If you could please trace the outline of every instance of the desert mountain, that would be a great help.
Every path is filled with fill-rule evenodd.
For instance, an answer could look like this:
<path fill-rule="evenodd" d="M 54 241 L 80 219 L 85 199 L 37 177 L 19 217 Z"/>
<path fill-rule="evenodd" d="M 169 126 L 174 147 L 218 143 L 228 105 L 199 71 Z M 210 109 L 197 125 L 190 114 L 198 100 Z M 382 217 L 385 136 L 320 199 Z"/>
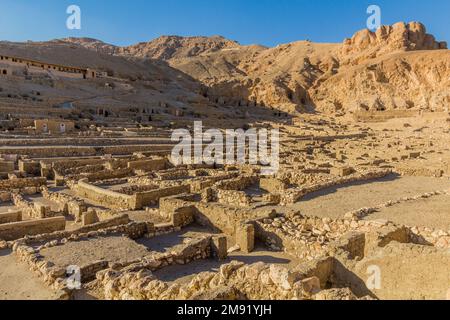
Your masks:
<path fill-rule="evenodd" d="M 220 36 L 204 37 L 191 37 L 169 36 L 163 36 L 149 42 L 142 42 L 134 45 L 123 47 L 114 46 L 95 39 L 87 38 L 70 38 L 62 39 L 62 41 L 77 44 L 82 46 L 105 54 L 109 54 L 152 59 L 163 60 L 167 61 L 172 59 L 192 57 L 204 54 L 209 54 L 223 49 L 239 47 L 240 46 L 237 42 L 226 39 Z"/>
<path fill-rule="evenodd" d="M 439 42 L 431 35 L 427 33 L 424 25 L 417 22 L 401 23 L 390 26 L 383 26 L 375 32 L 362 30 L 339 44 L 326 44 L 301 41 L 270 48 L 255 45 L 244 46 L 222 37 L 184 37 L 168 36 L 126 47 L 117 47 L 92 39 L 64 38 L 63 42 L 97 51 L 101 54 L 163 61 L 207 86 L 206 96 L 215 103 L 232 106 L 262 105 L 289 112 L 312 110 L 343 113 L 360 110 L 425 109 L 439 110 L 448 106 L 449 99 L 450 57 L 446 42 Z"/>

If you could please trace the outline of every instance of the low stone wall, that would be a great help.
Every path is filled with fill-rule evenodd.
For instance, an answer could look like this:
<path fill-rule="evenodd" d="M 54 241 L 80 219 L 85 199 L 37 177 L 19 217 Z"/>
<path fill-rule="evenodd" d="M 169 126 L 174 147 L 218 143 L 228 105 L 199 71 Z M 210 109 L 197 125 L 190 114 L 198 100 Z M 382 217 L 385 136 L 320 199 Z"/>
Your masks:
<path fill-rule="evenodd" d="M 87 211 L 87 205 L 82 199 L 76 198 L 64 193 L 50 192 L 47 187 L 43 186 L 41 189 L 41 192 L 44 198 L 60 204 L 64 209 L 63 211 L 70 215 L 74 216 L 76 222 L 80 222 L 83 213 Z"/>
<path fill-rule="evenodd" d="M 195 196 L 190 194 L 181 194 L 183 195 L 179 195 L 161 198 L 159 202 L 159 211 L 161 216 L 169 220 L 172 216 L 173 212 L 180 208 L 186 207 L 190 207 L 195 200 Z"/>
<path fill-rule="evenodd" d="M 87 178 L 89 182 L 94 182 L 109 179 L 116 179 L 125 178 L 132 174 L 132 170 L 128 169 L 117 169 L 115 170 L 107 170 L 99 171 L 91 173 L 84 173 L 80 176 L 86 178 Z"/>
<path fill-rule="evenodd" d="M 246 194 L 246 193 L 242 191 L 228 190 L 218 190 L 217 195 L 217 201 L 222 204 L 230 205 L 240 207 L 246 207 L 250 205 L 251 203 L 251 197 Z"/>
<path fill-rule="evenodd" d="M 67 168 L 65 168 L 63 173 L 58 172 L 58 170 L 54 168 L 55 171 L 62 175 L 67 176 L 74 176 L 85 173 L 87 174 L 89 173 L 93 173 L 100 172 L 105 170 L 103 162 L 98 164 L 87 165 L 78 166 L 74 166 Z"/>
<path fill-rule="evenodd" d="M 232 190 L 241 191 L 254 184 L 258 182 L 259 180 L 259 176 L 255 176 L 251 175 L 253 176 L 243 176 L 236 178 L 217 182 L 214 186 L 215 189 L 222 190 Z"/>
<path fill-rule="evenodd" d="M 340 220 L 333 220 L 329 218 L 304 217 L 299 214 L 292 216 L 280 216 L 273 219 L 268 218 L 256 220 L 251 222 L 255 227 L 255 234 L 256 238 L 267 245 L 271 250 L 280 251 L 284 251 L 293 256 L 308 260 L 313 260 L 335 251 L 340 246 L 336 244 L 348 234 L 354 232 L 364 234 L 375 233 L 379 239 L 371 241 L 377 246 L 383 239 L 392 239 L 394 233 L 398 231 L 400 235 L 395 239 L 407 242 L 407 228 L 397 227 L 393 223 L 377 221 L 361 221 L 344 219 Z"/>
<path fill-rule="evenodd" d="M 3 152 L 8 154 L 27 155 L 31 157 L 38 158 L 61 157 L 78 157 L 97 156 L 106 154 L 117 155 L 130 155 L 136 152 L 147 152 L 150 147 L 152 151 L 166 154 L 170 154 L 172 148 L 168 145 L 128 145 L 126 146 L 110 146 L 88 147 L 81 146 L 77 147 L 73 147 L 51 146 L 31 148 L 12 147 L 2 150 Z"/>
<path fill-rule="evenodd" d="M 156 279 L 150 272 L 130 269 L 119 272 L 112 270 L 106 270 L 97 274 L 98 287 L 103 291 L 105 299 L 114 300 L 126 300 L 130 299 L 143 300 L 253 300 L 294 300 L 311 299 L 313 292 L 321 289 L 318 278 L 301 278 L 301 273 L 293 273 L 281 266 L 258 263 L 251 265 L 246 265 L 241 262 L 234 261 L 221 266 L 218 272 L 204 272 L 197 275 L 189 283 L 181 284 L 169 284 Z"/>
<path fill-rule="evenodd" d="M 160 213 L 163 217 L 168 219 L 171 218 L 173 213 L 182 208 L 190 208 L 193 212 L 195 221 L 200 224 L 231 236 L 235 235 L 237 224 L 248 220 L 261 218 L 261 213 L 256 213 L 250 209 L 232 207 L 217 203 L 210 203 L 196 202 L 195 195 L 186 194 L 177 196 L 164 198 L 160 199 Z"/>
<path fill-rule="evenodd" d="M 93 158 L 95 159 L 87 159 L 65 160 L 54 160 L 50 161 L 50 167 L 57 171 L 59 173 L 63 175 L 70 173 L 73 168 L 81 168 L 87 166 L 94 166 L 98 165 L 102 166 L 105 160 L 97 158 Z"/>
<path fill-rule="evenodd" d="M 445 169 L 443 168 L 426 168 L 428 167 L 421 168 L 407 167 L 402 165 L 398 165 L 397 167 L 396 165 L 395 171 L 399 174 L 403 176 L 413 176 L 432 177 L 439 178 L 443 176 L 445 172 L 446 173 L 449 174 L 450 171 L 443 170 Z"/>
<path fill-rule="evenodd" d="M 15 162 L 13 161 L 4 161 L 0 160 L 0 172 L 3 173 L 13 173 L 15 169 Z"/>
<path fill-rule="evenodd" d="M 116 226 L 125 225 L 129 224 L 131 221 L 128 215 L 124 214 L 119 216 L 106 220 L 91 224 L 78 229 L 71 233 L 74 234 L 86 233 L 98 230 L 111 228 Z"/>
<path fill-rule="evenodd" d="M 221 181 L 236 178 L 238 174 L 239 173 L 228 173 L 230 174 L 226 174 L 217 176 L 206 177 L 202 180 L 194 181 L 191 184 L 191 192 L 200 192 L 206 188 L 208 188 L 213 186 L 219 181 Z"/>
<path fill-rule="evenodd" d="M 302 188 L 288 189 L 281 195 L 281 205 L 293 204 L 299 201 L 300 199 L 308 194 L 324 189 L 339 185 L 341 185 L 354 182 L 370 180 L 385 177 L 394 172 L 391 170 L 387 169 L 385 170 L 371 171 L 367 172 L 357 173 L 344 177 L 340 177 L 323 182 L 303 187 Z"/>
<path fill-rule="evenodd" d="M 66 222 L 64 217 L 55 217 L 51 218 L 36 220 L 26 221 L 4 224 L 0 225 L 0 239 L 8 241 L 19 239 L 25 236 L 30 235 L 35 235 L 55 232 L 56 231 L 64 230 Z"/>
<path fill-rule="evenodd" d="M 211 237 L 203 237 L 203 238 L 191 240 L 189 243 L 177 246 L 172 248 L 171 252 L 163 253 L 155 253 L 136 262 L 125 266 L 119 271 L 121 266 L 116 265 L 114 269 L 108 269 L 97 273 L 97 278 L 96 285 L 99 290 L 103 291 L 106 299 L 124 299 L 127 295 L 129 298 L 140 296 L 138 299 L 152 299 L 147 297 L 137 290 L 131 283 L 137 279 L 149 281 L 153 279 L 150 273 L 170 265 L 184 265 L 192 261 L 210 258 L 212 254 L 211 246 L 212 242 Z M 147 287 L 151 293 L 154 288 Z M 139 275 L 136 279 L 133 275 Z"/>
<path fill-rule="evenodd" d="M 40 173 L 41 167 L 39 162 L 38 161 L 28 160 L 19 160 L 18 163 L 19 171 L 22 172 L 33 175 L 39 175 Z"/>
<path fill-rule="evenodd" d="M 126 221 L 130 221 L 127 215 L 123 215 L 127 217 L 120 216 L 110 220 L 111 221 L 97 223 L 78 229 L 70 231 L 59 231 L 48 233 L 27 236 L 26 238 L 22 238 L 15 241 L 10 241 L 6 243 L 6 246 L 12 248 L 16 245 L 32 245 L 41 244 L 42 248 L 47 243 L 62 244 L 69 240 L 78 240 L 82 238 L 111 235 L 117 235 L 117 234 L 126 236 L 132 239 L 137 239 L 146 235 L 149 230 L 154 231 L 153 224 L 149 224 L 144 222 L 130 222 L 126 224 L 122 224 Z"/>
<path fill-rule="evenodd" d="M 210 204 L 202 203 L 193 203 L 196 209 L 195 214 L 195 221 L 200 224 L 214 229 L 231 236 L 234 236 L 236 232 L 236 226 L 240 223 L 244 221 L 260 218 L 259 214 L 254 212 L 250 209 L 237 208 L 215 203 Z"/>
<path fill-rule="evenodd" d="M 22 221 L 22 212 L 20 211 L 11 211 L 13 212 L 4 213 L 0 213 L 0 224 L 18 222 Z"/>
<path fill-rule="evenodd" d="M 46 185 L 47 181 L 46 178 L 17 178 L 19 179 L 0 180 L 0 191 L 4 191 L 19 190 L 30 187 L 40 187 L 44 185 Z"/>
<path fill-rule="evenodd" d="M 443 249 L 450 249 L 450 230 L 447 231 L 429 228 L 427 227 L 419 227 L 416 226 L 412 227 L 408 227 L 410 234 L 409 232 L 410 241 L 413 243 L 425 245 L 432 245 L 438 248 Z"/>
<path fill-rule="evenodd" d="M 132 195 L 139 192 L 143 193 L 146 192 L 155 190 L 159 188 L 159 186 L 155 184 L 137 185 L 132 184 L 133 182 L 128 181 L 131 185 L 126 186 L 121 188 L 117 190 L 116 191 L 123 194 Z"/>
<path fill-rule="evenodd" d="M 79 230 L 76 232 L 66 232 L 40 235 L 35 237 L 29 237 L 15 241 L 11 246 L 18 260 L 27 263 L 31 271 L 35 273 L 48 285 L 53 289 L 60 291 L 60 299 L 70 299 L 73 289 L 69 288 L 67 281 L 66 268 L 58 268 L 52 263 L 46 260 L 39 252 L 44 248 L 48 248 L 63 245 L 69 241 L 77 241 L 85 239 L 88 237 L 98 237 L 105 236 L 109 234 L 120 234 L 132 237 L 139 238 L 147 231 L 147 227 L 145 223 L 128 223 L 130 224 L 117 226 L 98 231 L 91 231 L 85 234 Z M 108 267 L 108 262 L 104 261 L 96 261 L 81 267 L 82 281 L 94 279 L 97 272 Z M 34 248 L 28 245 L 37 242 L 42 242 L 40 246 Z M 129 262 L 130 265 L 135 262 Z"/>
<path fill-rule="evenodd" d="M 382 122 L 386 121 L 390 119 L 399 118 L 409 118 L 414 117 L 419 115 L 419 111 L 415 110 L 387 110 L 383 111 L 359 111 L 355 112 L 353 116 L 354 116 L 355 120 L 365 122 Z"/>
<path fill-rule="evenodd" d="M 68 183 L 69 186 L 78 196 L 89 199 L 99 204 L 107 207 L 111 209 L 130 210 L 139 209 L 136 203 L 136 197 L 119 193 L 101 188 L 90 184 L 85 180 L 81 180 L 76 183 Z"/>
<path fill-rule="evenodd" d="M 188 206 L 186 207 L 182 207 L 174 210 L 174 211 L 171 216 L 171 224 L 175 227 L 184 227 L 194 222 L 195 208 L 194 206 Z"/>
<path fill-rule="evenodd" d="M 25 200 L 21 194 L 11 194 L 11 199 L 15 206 L 19 208 L 23 211 L 23 213 L 32 218 L 39 219 L 47 218 L 46 217 L 47 213 L 49 213 L 49 209 L 45 207 L 40 206 L 38 203 L 35 203 Z"/>
<path fill-rule="evenodd" d="M 450 230 L 439 230 L 431 228 L 419 226 L 406 226 L 410 231 L 409 236 L 410 242 L 425 245 L 432 245 L 441 248 L 450 248 Z M 414 196 L 403 197 L 403 198 L 386 202 L 376 206 L 363 208 L 349 212 L 344 215 L 345 219 L 353 221 L 358 221 L 384 208 L 388 208 L 395 205 L 408 202 L 412 202 L 424 199 L 429 199 L 435 196 L 446 195 L 450 195 L 450 190 L 441 190 L 426 193 Z"/>
<path fill-rule="evenodd" d="M 162 188 L 145 192 L 139 192 L 135 194 L 136 200 L 136 209 L 139 209 L 145 206 L 157 204 L 160 199 L 166 197 L 186 193 L 190 192 L 190 186 L 186 184 L 187 185 L 173 186 L 175 187 Z"/>
<path fill-rule="evenodd" d="M 129 169 L 138 170 L 150 171 L 163 170 L 167 168 L 168 164 L 168 162 L 166 158 L 161 158 L 163 159 L 140 160 L 134 161 L 129 161 L 127 165 Z"/>

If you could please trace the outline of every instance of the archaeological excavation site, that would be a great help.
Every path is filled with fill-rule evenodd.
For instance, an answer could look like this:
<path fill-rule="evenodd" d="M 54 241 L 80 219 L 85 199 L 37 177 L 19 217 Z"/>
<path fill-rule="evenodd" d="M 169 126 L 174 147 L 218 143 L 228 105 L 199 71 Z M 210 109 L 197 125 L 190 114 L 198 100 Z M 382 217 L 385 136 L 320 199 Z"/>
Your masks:
<path fill-rule="evenodd" d="M 370 31 L 365 28 L 339 43 L 317 43 L 307 40 L 270 47 L 240 44 L 220 36 L 204 37 L 163 36 L 152 41 L 129 46 L 117 46 L 89 38 L 70 37 L 43 42 L 0 42 L 0 300 L 443 300 L 450 299 L 450 55 L 446 42 L 436 39 L 420 22 L 398 23 Z M 260 132 L 270 133 L 266 139 L 256 139 L 259 156 L 264 146 L 274 163 L 252 158 L 252 140 Z M 237 134 L 232 149 L 219 138 L 231 130 Z M 195 161 L 195 155 L 211 151 L 215 161 Z M 182 149 L 184 162 L 176 161 L 173 151 Z M 190 136 L 180 148 L 181 135 Z M 223 154 L 229 160 L 243 158 L 239 161 L 220 161 Z"/>

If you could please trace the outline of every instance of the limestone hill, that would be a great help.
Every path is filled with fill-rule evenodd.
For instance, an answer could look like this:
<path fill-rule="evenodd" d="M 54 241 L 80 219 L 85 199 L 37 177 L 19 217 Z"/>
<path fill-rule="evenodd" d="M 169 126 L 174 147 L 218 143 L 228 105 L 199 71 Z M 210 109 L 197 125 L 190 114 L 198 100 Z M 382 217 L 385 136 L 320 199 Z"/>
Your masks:
<path fill-rule="evenodd" d="M 262 106 L 289 112 L 319 111 L 344 114 L 350 112 L 372 110 L 442 110 L 448 107 L 449 97 L 448 87 L 450 57 L 446 42 L 439 42 L 431 35 L 426 32 L 425 26 L 417 22 L 383 26 L 374 33 L 364 29 L 339 44 L 328 44 L 303 41 L 285 44 L 270 48 L 257 45 L 245 46 L 219 36 L 207 37 L 190 37 L 168 36 L 126 47 L 119 47 L 89 38 L 71 38 L 42 43 L 29 43 L 21 44 L 1 43 L 0 51 L 29 57 L 46 59 L 105 70 L 111 73 L 138 79 L 162 80 L 168 82 L 176 82 L 190 91 L 200 92 L 213 103 L 223 106 Z"/>

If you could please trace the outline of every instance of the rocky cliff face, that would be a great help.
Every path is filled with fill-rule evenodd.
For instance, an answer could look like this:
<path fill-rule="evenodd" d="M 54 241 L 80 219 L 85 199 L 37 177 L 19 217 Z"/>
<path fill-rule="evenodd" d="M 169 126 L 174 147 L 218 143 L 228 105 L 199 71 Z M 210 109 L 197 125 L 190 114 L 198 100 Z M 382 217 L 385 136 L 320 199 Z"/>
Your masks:
<path fill-rule="evenodd" d="M 358 32 L 350 39 L 345 40 L 337 58 L 340 62 L 340 68 L 336 74 L 321 81 L 320 85 L 310 89 L 310 94 L 314 102 L 319 109 L 330 112 L 349 111 L 371 111 L 419 109 L 428 110 L 444 110 L 448 107 L 450 100 L 449 91 L 450 57 L 446 42 L 437 42 L 433 36 L 426 33 L 425 26 L 417 22 L 406 23 L 398 23 L 391 26 L 383 26 L 375 32 L 364 30 Z"/>
<path fill-rule="evenodd" d="M 381 26 L 376 32 L 372 32 L 366 29 L 358 32 L 350 39 L 344 39 L 343 54 L 359 53 L 364 51 L 376 49 L 378 54 L 388 53 L 397 50 L 426 50 L 447 49 L 447 44 L 444 42 L 437 42 L 433 36 L 427 33 L 424 25 L 417 22 L 412 22 L 407 24 L 400 22 L 390 26 Z"/>
<path fill-rule="evenodd" d="M 362 63 L 354 67 L 347 68 L 335 76 L 331 77 L 325 81 L 317 88 L 310 90 L 311 97 L 318 108 L 323 111 L 330 112 L 380 111 L 389 110 L 428 110 L 439 111 L 448 110 L 450 103 L 450 55 L 448 51 L 428 51 L 400 53 Z"/>

